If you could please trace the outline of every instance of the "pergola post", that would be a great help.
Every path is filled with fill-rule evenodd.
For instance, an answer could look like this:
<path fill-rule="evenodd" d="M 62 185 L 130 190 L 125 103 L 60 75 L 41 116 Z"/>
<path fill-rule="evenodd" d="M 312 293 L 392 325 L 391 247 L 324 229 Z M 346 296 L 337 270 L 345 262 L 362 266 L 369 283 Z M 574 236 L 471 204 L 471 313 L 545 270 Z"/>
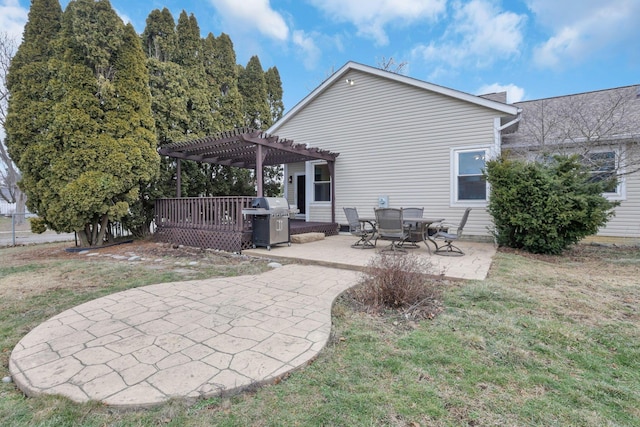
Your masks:
<path fill-rule="evenodd" d="M 257 183 L 257 197 L 264 197 L 263 180 L 264 182 L 263 163 L 263 154 L 262 156 L 263 149 L 262 145 L 258 144 L 256 148 L 256 167 L 255 172 Z"/>
<path fill-rule="evenodd" d="M 334 223 L 336 222 L 336 206 L 335 183 L 335 161 L 327 161 L 328 168 L 330 173 L 331 199 L 331 222 Z"/>

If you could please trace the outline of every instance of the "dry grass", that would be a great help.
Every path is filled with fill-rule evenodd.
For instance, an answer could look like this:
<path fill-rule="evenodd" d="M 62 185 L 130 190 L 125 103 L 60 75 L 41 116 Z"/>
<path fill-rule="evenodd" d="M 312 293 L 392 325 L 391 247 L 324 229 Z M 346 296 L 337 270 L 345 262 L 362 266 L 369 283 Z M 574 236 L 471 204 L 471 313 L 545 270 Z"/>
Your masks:
<path fill-rule="evenodd" d="M 610 247 L 583 245 L 577 245 L 569 250 L 562 256 L 541 256 L 501 248 L 501 253 L 517 255 L 520 259 L 517 268 L 510 271 L 504 279 L 512 282 L 515 287 L 540 303 L 536 312 L 549 317 L 560 315 L 578 322 L 595 325 L 605 322 L 626 321 L 639 322 L 638 303 L 640 299 L 640 289 L 638 285 L 640 276 L 640 249 L 632 247 Z M 493 270 L 500 269 L 500 264 L 495 264 Z"/>
<path fill-rule="evenodd" d="M 602 426 L 640 426 L 640 284 L 640 249 L 579 246 L 561 256 L 547 257 L 500 249 L 485 281 L 441 282 L 442 295 L 434 298 L 444 310 L 429 321 L 399 321 L 401 309 L 362 310 L 348 298 L 341 298 L 334 308 L 331 340 L 313 363 L 291 374 L 286 380 L 235 396 L 202 400 L 191 406 L 178 400 L 151 410 L 120 412 L 94 404 L 79 405 L 57 397 L 24 398 L 10 383 L 0 387 L 0 425 L 174 426 L 377 425 L 402 426 Z M 221 258 L 212 253 L 151 244 L 144 253 L 145 261 L 133 263 L 106 255 L 127 255 L 128 247 L 114 248 L 92 257 L 57 251 L 61 245 L 0 249 L 0 276 L 5 273 L 23 284 L 17 287 L 5 280 L 1 286 L 15 286 L 0 297 L 0 344 L 5 372 L 8 352 L 30 327 L 84 298 L 121 288 L 189 277 L 247 271 L 258 267 L 240 258 Z M 40 275 L 58 283 L 59 288 L 51 287 Z M 419 275 L 399 276 L 410 281 Z"/>

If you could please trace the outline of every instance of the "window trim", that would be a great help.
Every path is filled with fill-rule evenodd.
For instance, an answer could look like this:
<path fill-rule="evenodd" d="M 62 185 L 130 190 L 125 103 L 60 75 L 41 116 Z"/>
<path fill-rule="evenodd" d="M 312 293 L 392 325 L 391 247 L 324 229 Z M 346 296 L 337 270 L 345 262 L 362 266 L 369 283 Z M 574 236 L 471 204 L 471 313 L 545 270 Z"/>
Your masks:
<path fill-rule="evenodd" d="M 612 152 L 614 155 L 616 172 L 618 182 L 617 183 L 616 190 L 612 192 L 605 192 L 601 194 L 608 200 L 617 201 L 626 200 L 626 187 L 624 174 L 624 170 L 619 169 L 620 161 L 620 148 L 618 147 L 612 148 L 603 147 L 588 151 L 588 155 L 595 154 Z"/>
<path fill-rule="evenodd" d="M 485 162 L 490 159 L 491 147 L 485 145 L 481 146 L 472 146 L 461 148 L 451 148 L 450 159 L 450 207 L 486 207 L 490 193 L 489 183 L 486 181 L 486 192 L 485 199 L 471 199 L 467 200 L 458 198 L 459 191 L 458 184 L 459 154 L 478 151 L 484 151 L 485 158 Z"/>
<path fill-rule="evenodd" d="M 618 168 L 621 162 L 621 147 L 615 147 L 611 148 L 607 147 L 600 147 L 588 151 L 588 154 L 591 154 L 613 152 L 614 154 L 618 176 L 618 181 L 615 193 L 611 192 L 600 193 L 607 199 L 613 201 L 623 201 L 627 199 L 626 192 L 625 172 L 623 168 Z M 536 162 L 540 161 L 540 154 L 534 152 L 527 156 L 527 160 Z M 557 152 L 552 152 L 547 155 L 550 156 L 563 153 Z M 577 151 L 570 151 L 564 154 L 577 154 Z"/>
<path fill-rule="evenodd" d="M 331 205 L 333 197 L 331 186 L 331 176 L 329 175 L 329 181 L 315 181 L 315 167 L 325 165 L 329 167 L 326 161 L 314 161 L 310 162 L 311 170 L 311 175 L 312 179 L 310 180 L 311 194 L 311 198 L 309 202 L 318 205 Z M 316 183 L 329 183 L 329 200 L 316 200 L 316 194 L 315 187 Z"/>

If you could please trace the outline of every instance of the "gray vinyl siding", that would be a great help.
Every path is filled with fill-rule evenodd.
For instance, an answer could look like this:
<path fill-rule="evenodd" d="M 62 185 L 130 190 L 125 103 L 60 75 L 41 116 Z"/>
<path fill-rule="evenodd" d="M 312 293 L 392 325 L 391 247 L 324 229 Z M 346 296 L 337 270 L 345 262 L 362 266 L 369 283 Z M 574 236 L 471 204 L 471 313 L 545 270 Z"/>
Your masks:
<path fill-rule="evenodd" d="M 285 196 L 291 205 L 295 205 L 296 203 L 295 183 L 296 175 L 305 173 L 305 163 L 295 163 L 286 165 L 286 175 L 285 179 L 288 179 L 289 176 L 291 176 L 293 181 L 291 184 L 287 183 L 286 186 L 286 192 Z"/>
<path fill-rule="evenodd" d="M 446 218 L 450 222 L 458 222 L 464 210 L 464 206 L 451 207 L 451 148 L 484 147 L 490 149 L 495 146 L 494 119 L 502 114 L 491 109 L 413 86 L 352 69 L 345 77 L 356 81 L 353 86 L 347 85 L 343 79 L 338 80 L 277 129 L 277 135 L 304 144 L 340 153 L 336 163 L 336 216 L 338 223 L 346 223 L 342 207 L 357 207 L 361 216 L 372 216 L 380 194 L 388 196 L 390 207 L 425 207 L 425 216 Z M 487 235 L 487 226 L 491 221 L 486 208 L 473 208 L 465 233 L 476 235 Z M 311 221 L 331 221 L 331 205 L 312 205 L 309 211 Z"/>
<path fill-rule="evenodd" d="M 637 212 L 640 212 L 640 177 L 638 172 L 625 177 L 626 197 L 615 210 L 615 216 L 608 222 L 606 226 L 600 229 L 598 235 L 612 237 L 627 237 L 640 238 L 640 217 Z"/>

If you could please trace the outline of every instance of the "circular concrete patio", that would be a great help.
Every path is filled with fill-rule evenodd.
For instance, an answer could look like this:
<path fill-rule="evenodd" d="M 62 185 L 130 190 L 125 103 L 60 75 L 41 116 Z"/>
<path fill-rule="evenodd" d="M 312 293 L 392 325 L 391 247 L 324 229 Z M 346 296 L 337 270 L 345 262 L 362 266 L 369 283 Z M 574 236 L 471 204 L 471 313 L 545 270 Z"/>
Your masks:
<path fill-rule="evenodd" d="M 331 307 L 336 297 L 358 281 L 358 272 L 317 266 L 287 265 L 259 275 L 161 284 L 132 289 L 88 302 L 63 312 L 33 329 L 15 347 L 10 358 L 9 369 L 15 383 L 26 395 L 61 394 L 77 402 L 98 401 L 117 407 L 149 407 L 176 397 L 185 398 L 209 397 L 240 390 L 250 385 L 270 382 L 311 361 L 327 343 L 331 328 Z"/>

